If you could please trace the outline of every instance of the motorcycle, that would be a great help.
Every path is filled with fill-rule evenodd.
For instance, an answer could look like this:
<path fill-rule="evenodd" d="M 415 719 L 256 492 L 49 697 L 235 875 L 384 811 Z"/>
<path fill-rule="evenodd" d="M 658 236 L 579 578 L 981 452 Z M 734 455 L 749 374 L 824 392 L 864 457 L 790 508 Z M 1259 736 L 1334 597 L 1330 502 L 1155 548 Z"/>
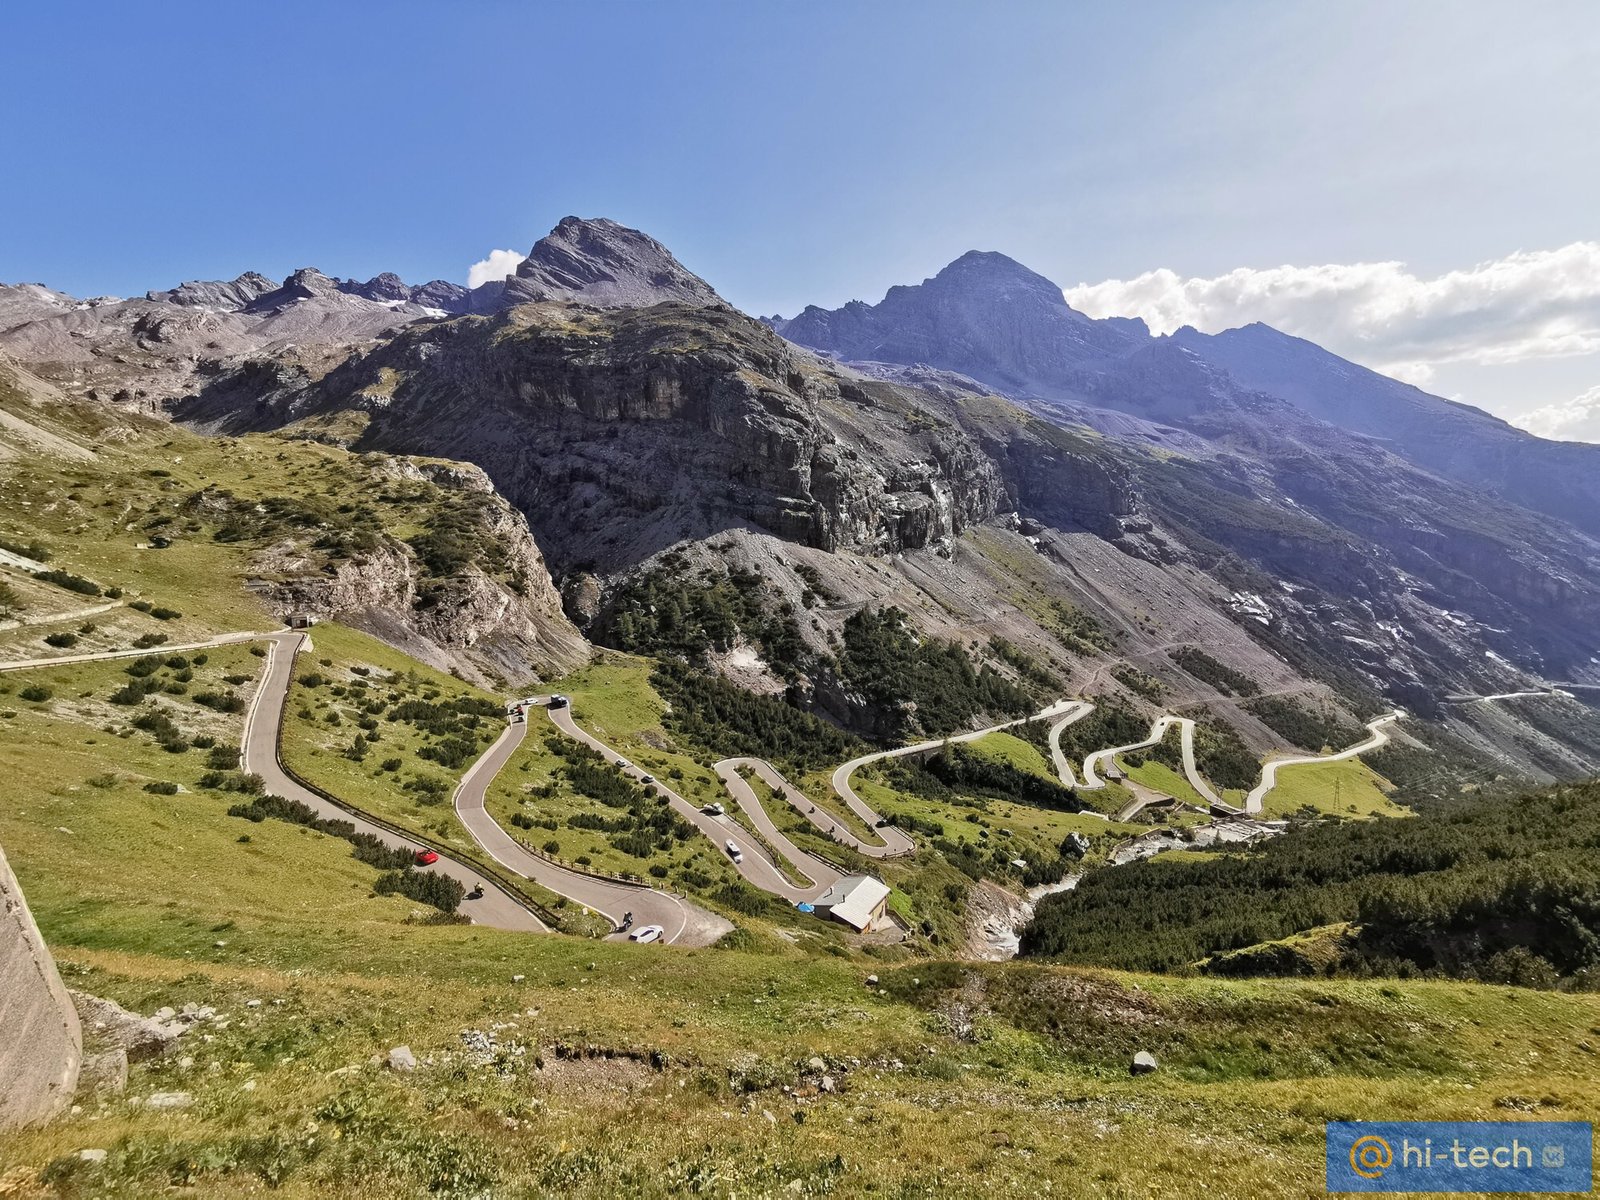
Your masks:
<path fill-rule="evenodd" d="M 484 894 L 484 888 L 480 881 L 468 895 L 468 899 L 475 900 L 481 898 Z"/>
<path fill-rule="evenodd" d="M 622 931 L 630 928 L 634 922 L 634 914 L 630 911 L 625 913 L 621 926 Z"/>

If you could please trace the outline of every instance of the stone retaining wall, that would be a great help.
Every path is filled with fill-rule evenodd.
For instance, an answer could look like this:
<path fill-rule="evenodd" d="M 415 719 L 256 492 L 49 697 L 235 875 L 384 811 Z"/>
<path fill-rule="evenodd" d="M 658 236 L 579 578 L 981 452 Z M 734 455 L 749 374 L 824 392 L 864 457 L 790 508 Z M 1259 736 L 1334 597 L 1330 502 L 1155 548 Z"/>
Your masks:
<path fill-rule="evenodd" d="M 82 1036 L 78 1016 L 2 851 L 0 851 L 0 1130 L 44 1121 L 62 1111 L 71 1101 L 77 1083 L 82 1057 Z"/>

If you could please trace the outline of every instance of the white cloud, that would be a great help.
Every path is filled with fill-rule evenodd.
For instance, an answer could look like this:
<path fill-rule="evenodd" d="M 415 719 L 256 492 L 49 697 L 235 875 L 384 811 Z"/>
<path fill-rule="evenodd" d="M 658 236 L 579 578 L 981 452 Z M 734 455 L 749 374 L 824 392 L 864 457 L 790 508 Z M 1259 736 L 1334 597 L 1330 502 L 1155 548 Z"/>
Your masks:
<path fill-rule="evenodd" d="M 1515 423 L 1542 437 L 1561 440 L 1600 442 L 1600 386 L 1595 386 L 1568 401 L 1542 407 L 1515 418 Z"/>
<path fill-rule="evenodd" d="M 506 249 L 495 249 L 484 259 L 474 263 L 469 269 L 467 277 L 468 287 L 475 288 L 484 283 L 505 278 L 516 273 L 517 268 L 526 256 L 518 251 Z"/>
<path fill-rule="evenodd" d="M 1241 268 L 1213 278 L 1185 278 L 1164 267 L 1128 280 L 1111 280 L 1064 289 L 1067 302 L 1091 316 L 1142 316 L 1158 334 L 1189 324 L 1209 333 L 1259 320 L 1380 370 L 1423 386 L 1439 364 L 1460 363 L 1488 366 L 1600 352 L 1600 242 L 1577 242 L 1555 250 L 1523 252 L 1429 278 L 1415 276 L 1399 261 L 1261 269 Z"/>

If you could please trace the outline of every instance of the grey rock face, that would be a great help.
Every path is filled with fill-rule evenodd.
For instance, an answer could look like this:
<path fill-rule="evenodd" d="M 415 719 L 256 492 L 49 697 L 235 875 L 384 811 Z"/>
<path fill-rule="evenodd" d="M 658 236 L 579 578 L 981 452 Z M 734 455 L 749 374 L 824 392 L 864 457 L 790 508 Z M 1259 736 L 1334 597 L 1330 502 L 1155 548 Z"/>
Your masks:
<path fill-rule="evenodd" d="M 296 542 L 283 542 L 258 555 L 255 565 L 261 574 L 276 581 L 261 594 L 280 612 L 304 611 L 349 621 L 440 667 L 462 665 L 451 654 L 470 650 L 474 659 L 489 659 L 506 676 L 519 679 L 530 666 L 542 673 L 559 673 L 585 662 L 588 648 L 563 615 L 562 602 L 524 516 L 498 497 L 484 471 L 467 463 L 443 464 L 395 458 L 385 463 L 384 473 L 398 479 L 424 479 L 438 486 L 481 496 L 482 537 L 499 548 L 499 570 L 517 585 L 511 587 L 472 562 L 446 580 L 429 580 L 427 603 L 419 603 L 423 579 L 416 557 L 401 543 L 390 541 L 356 557 L 323 565 Z"/>
<path fill-rule="evenodd" d="M 147 292 L 145 297 L 148 301 L 223 311 L 239 311 L 258 298 L 274 290 L 277 286 L 273 281 L 256 272 L 247 272 L 231 281 L 190 281 L 169 290 Z"/>
<path fill-rule="evenodd" d="M 119 1047 L 102 1053 L 86 1057 L 82 1065 L 78 1084 L 79 1092 L 114 1095 L 125 1091 L 128 1080 L 129 1061 L 126 1050 Z"/>
<path fill-rule="evenodd" d="M 79 1019 L 4 854 L 0 852 L 0 1130 L 46 1121 L 63 1110 L 70 1101 L 79 1076 L 82 1053 L 82 1036 Z"/>
<path fill-rule="evenodd" d="M 188 1023 L 175 1016 L 166 1019 L 148 1018 L 124 1009 L 114 1001 L 74 990 L 71 995 L 86 1032 L 97 1041 L 122 1049 L 131 1062 L 143 1061 L 166 1054 L 174 1048 Z"/>
<path fill-rule="evenodd" d="M 338 282 L 315 268 L 307 267 L 295 271 L 277 288 L 262 294 L 248 305 L 246 311 L 257 312 L 266 312 L 288 306 L 296 302 L 338 296 L 342 290 Z"/>
<path fill-rule="evenodd" d="M 463 286 L 443 280 L 434 280 L 428 283 L 412 288 L 409 297 L 412 303 L 457 314 L 469 311 L 468 301 L 472 293 Z"/>
<path fill-rule="evenodd" d="M 505 287 L 504 302 L 510 304 L 555 300 L 572 301 L 599 307 L 641 307 L 672 300 L 700 306 L 723 303 L 711 286 L 684 268 L 663 245 L 642 233 L 607 219 L 565 218 L 535 246 Z"/>
<path fill-rule="evenodd" d="M 200 403 L 182 415 L 202 421 L 277 423 L 327 408 L 363 407 L 371 416 L 361 446 L 477 462 L 500 491 L 537 524 L 544 550 L 557 569 L 604 571 L 632 565 L 685 537 L 703 537 L 725 528 L 755 526 L 821 548 L 890 552 L 934 546 L 1008 504 L 1007 488 L 990 458 L 953 420 L 905 419 L 909 399 L 894 386 L 849 378 L 796 350 L 756 322 L 727 308 L 664 305 L 644 310 L 543 304 L 514 307 L 493 321 L 416 326 L 313 387 L 243 411 L 221 379 L 219 408 Z"/>
<path fill-rule="evenodd" d="M 350 279 L 340 284 L 340 290 L 377 302 L 409 302 L 412 297 L 412 289 L 398 276 L 391 272 L 384 272 L 363 284 Z"/>
<path fill-rule="evenodd" d="M 794 318 L 774 325 L 788 339 L 844 360 L 924 364 L 965 375 L 1012 395 L 1055 394 L 1085 362 L 1124 353 L 1137 343 L 1125 329 L 1090 320 L 1067 305 L 1059 287 L 1002 254 L 971 251 L 919 285 L 894 287 L 875 307 L 856 300 L 834 311 L 810 307 Z"/>

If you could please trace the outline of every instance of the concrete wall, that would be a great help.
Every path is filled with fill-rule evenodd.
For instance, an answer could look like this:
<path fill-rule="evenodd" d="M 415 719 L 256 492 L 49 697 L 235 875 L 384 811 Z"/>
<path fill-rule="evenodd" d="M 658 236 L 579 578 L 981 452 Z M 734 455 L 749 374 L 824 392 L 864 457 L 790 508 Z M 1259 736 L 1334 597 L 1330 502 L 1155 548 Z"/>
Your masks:
<path fill-rule="evenodd" d="M 0 1129 L 44 1121 L 60 1112 L 72 1101 L 82 1059 L 82 1038 L 79 1019 L 7 861 L 0 850 Z"/>

